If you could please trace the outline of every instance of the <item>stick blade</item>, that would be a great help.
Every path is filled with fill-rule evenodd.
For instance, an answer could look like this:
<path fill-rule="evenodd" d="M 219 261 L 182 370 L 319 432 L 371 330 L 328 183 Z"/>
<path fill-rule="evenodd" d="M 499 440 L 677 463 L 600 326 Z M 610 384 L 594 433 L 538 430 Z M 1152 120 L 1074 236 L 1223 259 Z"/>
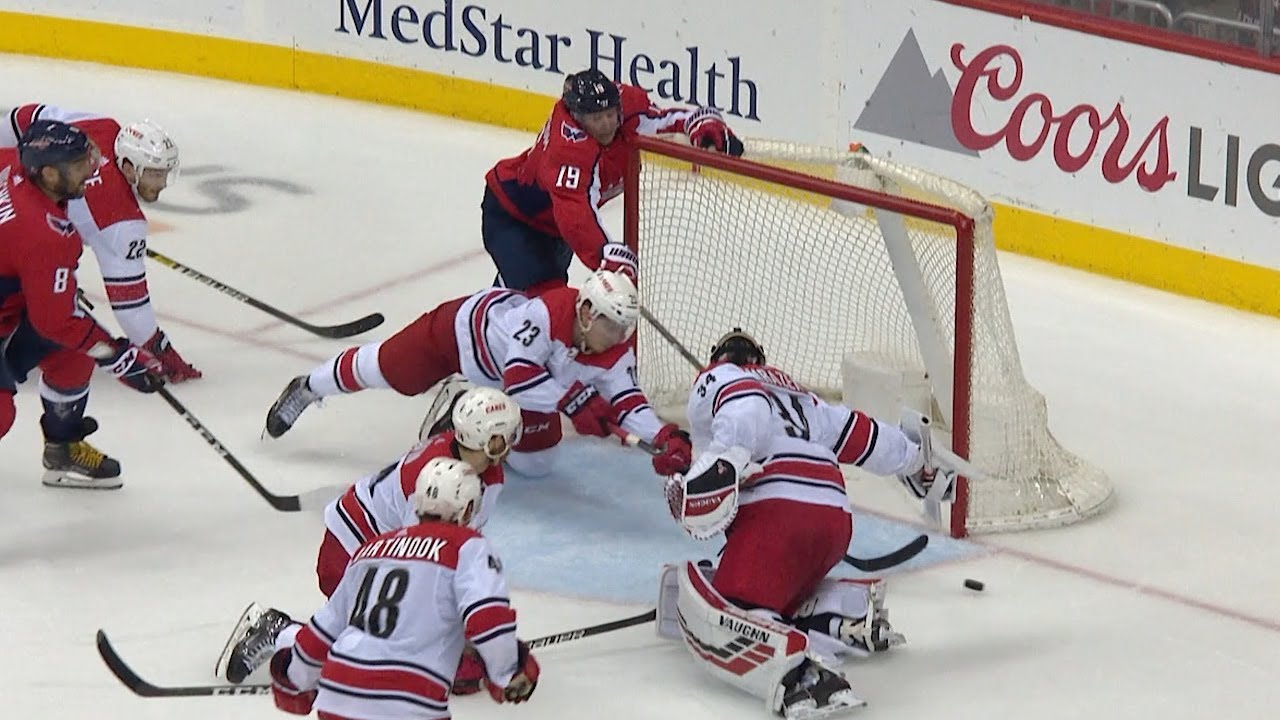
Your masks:
<path fill-rule="evenodd" d="M 881 556 L 864 559 L 845 554 L 844 561 L 862 572 L 878 572 L 906 562 L 922 552 L 928 545 L 930 536 L 922 534 L 899 549 Z"/>
<path fill-rule="evenodd" d="M 320 336 L 333 339 L 345 338 L 364 333 L 381 325 L 385 322 L 385 317 L 380 313 L 374 313 L 346 324 L 327 326 L 314 326 L 310 325 L 304 326 L 308 331 Z"/>
<path fill-rule="evenodd" d="M 126 688 L 138 695 L 144 697 L 156 697 L 161 695 L 156 688 L 145 681 L 128 667 L 113 648 L 104 630 L 99 629 L 96 634 L 96 645 L 100 656 L 108 668 Z"/>

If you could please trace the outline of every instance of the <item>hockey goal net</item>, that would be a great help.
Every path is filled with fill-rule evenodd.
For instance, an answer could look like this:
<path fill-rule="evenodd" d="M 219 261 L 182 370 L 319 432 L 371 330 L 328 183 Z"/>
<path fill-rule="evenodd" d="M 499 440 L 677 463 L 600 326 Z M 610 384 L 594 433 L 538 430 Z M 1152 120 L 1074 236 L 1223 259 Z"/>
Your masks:
<path fill-rule="evenodd" d="M 975 464 L 988 477 L 963 480 L 948 516 L 952 535 L 1062 525 L 1099 511 L 1111 497 L 1112 487 L 1103 473 L 1061 447 L 1049 430 L 1045 399 L 1024 379 L 998 265 L 989 204 L 974 191 L 944 178 L 864 153 L 749 139 L 745 159 L 728 158 L 659 139 L 643 138 L 625 181 L 625 234 L 640 257 L 642 303 L 647 317 L 638 330 L 641 384 L 660 407 L 682 407 L 697 369 L 693 365 L 723 333 L 738 325 L 758 338 L 773 363 L 821 395 L 840 399 L 843 363 L 851 357 L 927 377 L 932 419 L 954 452 Z"/>

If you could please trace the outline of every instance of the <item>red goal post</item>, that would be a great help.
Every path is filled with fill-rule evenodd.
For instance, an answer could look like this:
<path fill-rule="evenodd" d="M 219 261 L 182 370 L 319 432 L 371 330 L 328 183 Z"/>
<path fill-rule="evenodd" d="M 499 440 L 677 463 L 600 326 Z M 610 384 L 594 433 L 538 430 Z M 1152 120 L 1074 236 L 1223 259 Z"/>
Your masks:
<path fill-rule="evenodd" d="M 652 316 L 697 357 L 734 324 L 756 335 L 774 362 L 820 394 L 837 399 L 848 383 L 845 364 L 868 357 L 929 379 L 931 413 L 955 454 L 969 459 L 973 440 L 975 360 L 997 367 L 994 372 L 977 367 L 982 393 L 976 405 L 995 420 L 982 425 L 984 455 L 975 459 L 979 469 L 1002 477 L 982 493 L 1008 492 L 1012 502 L 994 496 L 974 516 L 969 479 L 961 478 L 950 514 L 950 534 L 1063 524 L 1092 513 L 1111 496 L 1109 483 L 1082 505 L 1070 501 L 1070 487 L 1063 493 L 1056 467 L 1031 467 L 1049 445 L 1075 462 L 1049 435 L 1041 397 L 1022 378 L 995 258 L 989 206 L 969 200 L 968 190 L 945 179 L 868 155 L 780 142 L 747 140 L 747 160 L 729 157 L 661 139 L 641 137 L 624 179 L 624 239 L 640 256 L 642 304 Z M 641 383 L 659 407 L 682 406 L 696 370 L 650 323 L 642 321 L 638 334 Z M 1037 435 L 1028 447 L 996 447 L 1012 434 Z M 1012 419 L 1000 418 L 1007 394 L 1014 398 Z M 1010 465 L 1001 458 L 1010 452 L 1028 457 Z M 1011 392 L 1001 389 L 1007 376 Z"/>

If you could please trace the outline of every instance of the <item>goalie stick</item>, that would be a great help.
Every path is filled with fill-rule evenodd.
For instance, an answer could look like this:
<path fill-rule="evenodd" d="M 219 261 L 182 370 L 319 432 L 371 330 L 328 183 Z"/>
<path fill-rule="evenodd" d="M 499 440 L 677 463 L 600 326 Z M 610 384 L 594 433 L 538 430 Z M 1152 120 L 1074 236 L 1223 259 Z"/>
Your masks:
<path fill-rule="evenodd" d="M 879 572 L 906 562 L 919 554 L 927 547 L 929 540 L 927 535 L 921 534 L 905 545 L 889 553 L 879 556 L 867 558 L 860 558 L 846 554 L 842 560 L 860 571 L 870 573 Z M 610 430 L 628 446 L 636 447 L 651 455 L 660 454 L 660 450 L 651 444 L 644 441 L 634 434 L 614 425 Z"/>
<path fill-rule="evenodd" d="M 291 324 L 318 336 L 333 339 L 350 337 L 366 332 L 382 324 L 386 318 L 380 313 L 374 313 L 348 323 L 329 326 L 312 325 L 262 302 L 217 280 L 160 253 L 147 248 L 146 255 L 157 262 L 181 273 L 287 323 Z"/>
<path fill-rule="evenodd" d="M 294 495 L 276 495 L 267 490 L 256 478 L 167 388 L 161 387 L 156 391 L 170 406 L 178 414 L 197 432 L 201 435 L 204 439 L 257 493 L 277 510 L 284 512 L 296 512 L 302 509 L 301 497 Z"/>
<path fill-rule="evenodd" d="M 96 636 L 96 643 L 99 654 L 108 668 L 125 687 L 139 696 L 148 698 L 167 697 L 263 695 L 272 693 L 270 684 L 168 686 L 160 686 L 147 682 L 126 664 L 111 644 L 104 630 L 98 629 Z M 559 633 L 530 640 L 527 644 L 532 649 L 568 642 L 652 622 L 656 619 L 656 610 L 650 610 L 641 614 L 618 620 Z"/>

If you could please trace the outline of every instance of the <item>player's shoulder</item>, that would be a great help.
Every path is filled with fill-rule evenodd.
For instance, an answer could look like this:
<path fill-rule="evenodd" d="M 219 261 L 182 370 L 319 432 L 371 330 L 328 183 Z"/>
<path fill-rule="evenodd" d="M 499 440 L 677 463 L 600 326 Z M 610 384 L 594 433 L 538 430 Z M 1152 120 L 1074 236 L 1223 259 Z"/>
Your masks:
<path fill-rule="evenodd" d="M 653 104 L 647 91 L 637 86 L 619 83 L 620 103 L 624 117 L 647 111 Z"/>
<path fill-rule="evenodd" d="M 20 255 L 33 254 L 48 258 L 64 254 L 73 248 L 78 257 L 80 240 L 74 226 L 67 217 L 65 210 L 48 199 L 26 176 L 19 164 L 2 162 L 7 153 L 0 152 L 0 229 L 11 230 L 7 243 L 28 248 L 30 253 L 23 251 Z"/>
<path fill-rule="evenodd" d="M 97 146 L 104 159 L 115 160 L 115 141 L 121 130 L 121 125 L 115 119 L 108 117 L 83 116 L 72 121 L 72 124 L 84 131 Z"/>
<path fill-rule="evenodd" d="M 566 345 L 572 346 L 574 317 L 576 312 L 577 289 L 565 286 L 550 289 L 534 297 L 528 305 L 526 311 L 534 322 L 544 326 L 548 329 L 551 340 L 557 340 Z"/>
<path fill-rule="evenodd" d="M 796 381 L 787 373 L 781 369 L 771 365 L 747 365 L 744 369 L 763 383 L 784 389 L 794 393 L 805 393 L 809 392 L 806 388 Z"/>
<path fill-rule="evenodd" d="M 562 101 L 558 101 L 552 113 L 547 130 L 547 153 L 558 160 L 590 160 L 599 154 L 600 146 L 574 118 Z"/>
<path fill-rule="evenodd" d="M 615 367 L 632 352 L 628 342 L 621 342 L 601 352 L 595 353 L 579 353 L 575 360 L 581 364 L 608 370 Z"/>
<path fill-rule="evenodd" d="M 98 172 L 86 185 L 84 199 L 98 227 L 104 229 L 118 223 L 132 221 L 145 221 L 145 214 L 132 187 L 114 161 L 104 154 Z"/>
<path fill-rule="evenodd" d="M 718 385 L 740 380 L 750 380 L 755 378 L 748 368 L 728 361 L 719 361 L 706 366 L 695 379 L 695 384 Z"/>
<path fill-rule="evenodd" d="M 432 436 L 421 442 L 402 457 L 399 463 L 399 469 L 402 491 L 407 498 L 415 489 L 418 476 L 423 468 L 433 459 L 441 457 L 454 457 L 453 446 L 455 435 L 451 429 Z"/>

